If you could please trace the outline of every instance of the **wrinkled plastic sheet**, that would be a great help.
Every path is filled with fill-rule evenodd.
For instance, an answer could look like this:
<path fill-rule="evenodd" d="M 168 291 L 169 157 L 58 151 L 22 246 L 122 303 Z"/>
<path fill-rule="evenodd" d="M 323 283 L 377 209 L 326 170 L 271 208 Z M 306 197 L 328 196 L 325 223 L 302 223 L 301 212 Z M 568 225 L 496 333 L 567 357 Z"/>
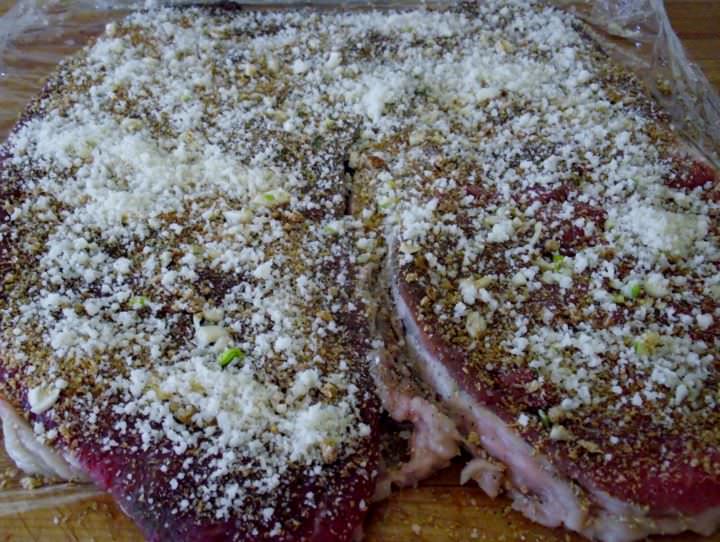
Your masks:
<path fill-rule="evenodd" d="M 548 0 L 549 3 L 574 12 L 588 22 L 611 55 L 619 62 L 633 70 L 644 82 L 660 104 L 669 114 L 675 126 L 687 142 L 716 166 L 720 168 L 720 98 L 698 66 L 690 62 L 668 19 L 662 0 Z M 41 89 L 43 82 L 60 60 L 82 47 L 89 39 L 101 33 L 107 23 L 124 15 L 131 10 L 152 7 L 159 1 L 141 3 L 122 0 L 101 2 L 52 0 L 0 0 L 0 141 L 5 137 L 26 105 Z M 38 489 L 22 489 L 19 476 L 9 479 L 0 493 L 0 516 L 50 506 L 56 506 L 97 494 L 97 490 L 88 485 L 64 483 Z M 241 4 L 245 6 L 261 6 L 265 8 L 306 6 L 338 9 L 357 8 L 405 8 L 420 5 L 416 0 L 348 0 L 339 3 L 333 0 L 318 0 L 300 3 L 289 0 L 259 1 Z M 9 466 L 8 458 L 0 453 L 0 471 Z M 432 5 L 447 4 L 451 0 L 442 0 Z M 180 5 L 184 2 L 162 2 Z"/>

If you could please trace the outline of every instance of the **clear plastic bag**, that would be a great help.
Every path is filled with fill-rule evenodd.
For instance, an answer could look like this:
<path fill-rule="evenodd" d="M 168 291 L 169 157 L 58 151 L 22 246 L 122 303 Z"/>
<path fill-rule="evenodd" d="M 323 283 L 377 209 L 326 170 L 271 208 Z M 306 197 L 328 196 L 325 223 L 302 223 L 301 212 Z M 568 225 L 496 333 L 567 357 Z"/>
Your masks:
<path fill-rule="evenodd" d="M 720 166 L 720 97 L 699 68 L 689 61 L 678 37 L 673 31 L 661 0 L 553 0 L 552 4 L 574 11 L 589 23 L 615 58 L 638 74 L 669 114 L 678 129 L 692 145 L 716 166 Z M 148 5 L 126 0 L 111 2 L 22 0 L 7 2 L 0 1 L 0 140 L 4 138 L 25 106 L 40 89 L 45 79 L 61 59 L 77 50 L 91 38 L 99 34 L 108 22 L 122 16 L 129 10 Z M 64 484 L 38 490 L 19 488 L 20 476 L 9 476 L 4 490 L 0 490 L 0 516 L 88 497 L 98 493 L 92 486 Z M 418 5 L 414 0 L 384 0 L 377 2 L 362 0 L 348 0 L 339 3 L 332 0 L 318 0 L 301 5 L 343 7 L 393 7 Z M 293 0 L 259 1 L 252 5 L 294 5 Z M 7 470 L 9 463 L 7 457 L 0 457 L 0 470 Z"/>

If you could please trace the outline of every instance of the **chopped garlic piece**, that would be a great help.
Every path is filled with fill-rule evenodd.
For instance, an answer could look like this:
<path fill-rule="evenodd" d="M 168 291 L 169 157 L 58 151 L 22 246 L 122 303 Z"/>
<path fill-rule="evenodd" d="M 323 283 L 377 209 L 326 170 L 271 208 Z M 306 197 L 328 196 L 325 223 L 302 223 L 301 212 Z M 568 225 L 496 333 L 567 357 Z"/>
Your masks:
<path fill-rule="evenodd" d="M 652 273 L 647 276 L 643 286 L 646 293 L 652 297 L 659 298 L 666 296 L 669 292 L 668 285 L 669 281 L 663 277 L 660 273 Z"/>
<path fill-rule="evenodd" d="M 253 202 L 256 206 L 263 207 L 273 207 L 285 204 L 290 201 L 290 194 L 282 188 L 277 188 L 257 195 L 253 200 Z"/>
<path fill-rule="evenodd" d="M 222 320 L 224 315 L 224 310 L 221 308 L 209 308 L 203 311 L 203 316 L 205 320 L 213 322 L 218 322 Z"/>
<path fill-rule="evenodd" d="M 222 339 L 229 338 L 227 329 L 218 325 L 209 325 L 205 326 L 200 326 L 197 331 L 197 341 L 199 346 L 202 347 L 210 345 L 218 342 Z"/>
<path fill-rule="evenodd" d="M 45 385 L 40 385 L 29 390 L 28 395 L 28 401 L 30 405 L 32 414 L 40 414 L 50 409 L 57 402 L 62 388 L 57 385 L 53 385 L 49 386 Z"/>
<path fill-rule="evenodd" d="M 572 436 L 569 430 L 567 430 L 564 426 L 560 425 L 554 425 L 551 430 L 550 437 L 552 440 L 559 441 L 566 441 L 571 440 Z"/>
<path fill-rule="evenodd" d="M 467 314 L 466 321 L 466 328 L 470 337 L 475 338 L 477 337 L 485 331 L 487 326 L 485 319 L 482 317 L 478 311 L 473 311 Z"/>

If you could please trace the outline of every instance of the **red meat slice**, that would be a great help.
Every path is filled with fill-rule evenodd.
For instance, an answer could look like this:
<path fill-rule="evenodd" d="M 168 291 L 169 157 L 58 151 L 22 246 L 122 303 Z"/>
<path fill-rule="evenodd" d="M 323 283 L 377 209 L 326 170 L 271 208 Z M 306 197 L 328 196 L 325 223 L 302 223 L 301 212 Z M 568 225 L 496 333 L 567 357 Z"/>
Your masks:
<path fill-rule="evenodd" d="M 312 541 L 325 542 L 351 540 L 360 528 L 374 490 L 377 472 L 379 437 L 378 419 L 380 407 L 374 395 L 366 367 L 357 366 L 358 382 L 365 391 L 361 418 L 372 430 L 354 453 L 324 466 L 320 475 L 297 468 L 287 475 L 270 499 L 259 499 L 221 521 L 208 519 L 207 513 L 191 509 L 178 511 L 187 489 L 202 484 L 210 472 L 206 465 L 194 463 L 192 470 L 173 490 L 168 482 L 184 472 L 183 462 L 198 452 L 191 448 L 179 455 L 173 452 L 171 442 L 157 443 L 147 452 L 140 449 L 140 436 L 136 433 L 116 430 L 117 416 L 108 408 L 95 412 L 95 422 L 90 426 L 83 421 L 87 414 L 78 408 L 76 421 L 71 410 L 65 414 L 61 440 L 54 443 L 54 447 L 77 463 L 99 487 L 111 493 L 121 507 L 139 526 L 149 540 L 181 540 L 196 541 L 245 540 Z M 2 364 L 0 383 L 3 398 L 10 402 L 32 423 L 43 421 L 48 431 L 57 426 L 57 417 L 31 414 L 27 395 L 27 385 L 13 364 Z M 363 352 L 367 353 L 367 329 L 362 315 L 347 313 L 344 324 L 351 331 L 346 338 L 347 358 L 361 359 Z M 1 265 L 5 277 L 14 269 L 17 253 L 3 243 Z M 258 519 L 260 510 L 268 505 L 276 509 L 270 526 Z M 79 391 L 75 397 L 68 392 L 67 404 L 86 399 Z M 109 450 L 101 443 L 109 440 L 123 443 Z M 274 524 L 282 525 L 282 530 L 273 532 Z M 10 194 L 6 191 L 4 201 L 12 201 Z M 109 379 L 98 367 L 97 373 Z M 350 268 L 346 260 L 338 263 Z M 224 483 L 243 480 L 227 479 Z M 3 210 L 3 221 L 8 217 Z"/>
<path fill-rule="evenodd" d="M 698 436 L 705 428 L 686 426 L 672 432 L 651 423 L 642 413 L 629 412 L 622 415 L 632 417 L 625 429 L 619 428 L 617 414 L 605 412 L 595 427 L 572 426 L 572 430 L 579 438 L 586 437 L 604 450 L 612 450 L 613 458 L 607 461 L 601 454 L 587 453 L 570 457 L 566 446 L 553 443 L 539 432 L 516 429 L 533 447 L 547 455 L 563 474 L 582 483 L 587 488 L 598 489 L 621 500 L 649 507 L 653 515 L 680 514 L 693 515 L 720 505 L 720 475 L 707 473 L 707 465 L 720 464 L 720 455 L 715 444 L 699 442 Z M 512 427 L 520 412 L 540 412 L 557 403 L 558 389 L 548 382 L 530 395 L 522 384 L 529 379 L 530 370 L 520 367 L 490 370 L 468 363 L 467 351 L 447 345 L 438 334 L 432 332 L 433 325 L 423 318 L 422 324 L 416 319 L 415 324 L 422 332 L 420 340 L 437 361 L 447 368 L 460 387 L 479 404 L 489 409 Z M 404 302 L 416 317 L 422 295 L 401 279 L 399 283 L 399 292 Z M 609 434 L 614 435 L 621 442 L 611 444 Z"/>
<path fill-rule="evenodd" d="M 708 534 L 716 527 L 720 518 L 720 438 L 716 430 L 720 412 L 713 401 L 688 411 L 671 407 L 684 399 L 662 398 L 656 403 L 641 393 L 643 383 L 627 359 L 628 355 L 647 356 L 646 352 L 623 354 L 624 360 L 606 344 L 598 353 L 600 370 L 609 373 L 607 388 L 601 379 L 591 394 L 600 395 L 614 385 L 612 394 L 592 405 L 577 402 L 561 410 L 559 406 L 568 393 L 563 381 L 554 381 L 533 364 L 536 354 L 528 352 L 527 343 L 515 353 L 508 353 L 509 345 L 519 337 L 542 337 L 546 330 L 570 337 L 575 330 L 591 333 L 627 324 L 642 298 L 648 308 L 657 306 L 649 293 L 632 287 L 633 254 L 617 258 L 612 247 L 596 248 L 605 241 L 607 215 L 600 202 L 577 202 L 578 192 L 563 186 L 552 190 L 528 190 L 514 194 L 520 211 L 540 202 L 533 215 L 543 228 L 527 229 L 500 243 L 486 242 L 474 269 L 461 269 L 462 258 L 454 254 L 457 230 L 436 226 L 410 257 L 396 245 L 390 272 L 396 311 L 407 332 L 408 354 L 422 377 L 432 385 L 467 440 L 482 447 L 507 466 L 504 484 L 518 507 L 533 520 L 552 526 L 561 525 L 602 540 L 635 540 L 653 533 L 671 533 L 689 529 Z M 624 288 L 613 297 L 613 305 L 603 305 L 593 297 L 589 279 L 582 270 L 572 272 L 572 286 L 564 288 L 554 282 L 568 260 L 581 251 L 594 250 L 613 265 L 615 288 Z M 676 301 L 670 311 L 648 309 L 642 326 L 665 325 L 674 314 L 693 314 L 694 306 L 712 316 L 719 306 L 700 278 L 687 269 L 683 293 L 694 297 L 693 305 Z M 468 220 L 459 198 L 452 203 L 453 192 L 435 196 L 464 228 L 463 239 L 487 239 L 486 223 Z M 537 266 L 538 279 L 533 289 L 515 284 L 512 255 L 531 245 L 538 255 L 518 261 Z M 717 345 L 717 324 L 711 318 L 701 325 L 686 317 L 688 339 L 707 345 Z M 460 278 L 486 276 L 482 287 L 485 297 L 464 307 Z M 452 317 L 453 312 L 474 310 L 489 321 L 476 336 L 471 336 L 462 318 Z M 687 169 L 679 178 L 711 180 L 716 176 L 709 166 L 687 162 Z M 707 370 L 706 390 L 715 390 L 720 376 L 715 362 Z M 642 339 L 648 326 L 625 332 Z M 575 225 L 578 218 L 592 226 L 585 231 Z M 625 408 L 617 408 L 618 401 L 625 400 Z M 650 365 L 637 369 L 652 371 Z"/>
<path fill-rule="evenodd" d="M 377 463 L 377 405 L 369 403 L 367 421 L 374 424 L 373 434 L 358 454 L 324 468 L 323 477 L 308 476 L 301 470 L 295 472 L 285 480 L 270 500 L 258 502 L 250 506 L 275 506 L 277 511 L 272 520 L 283 526 L 282 531 L 271 536 L 272 525 L 245 519 L 253 515 L 251 509 L 238 510 L 230 519 L 219 521 L 205 519 L 192 510 L 180 513 L 175 512 L 182 496 L 183 486 L 173 491 L 168 486 L 168 482 L 182 472 L 182 462 L 192 455 L 192 451 L 179 456 L 170 451 L 162 452 L 162 445 L 148 453 L 120 449 L 109 453 L 93 442 L 96 437 L 118 437 L 110 430 L 91 437 L 84 435 L 78 441 L 75 455 L 97 485 L 111 493 L 120 506 L 138 525 L 149 540 L 160 541 L 169 539 L 195 541 L 253 540 L 311 541 L 326 542 L 351 539 L 360 527 L 375 487 L 375 471 Z M 207 473 L 200 465 L 196 465 L 187 480 L 188 485 L 202 483 Z M 312 507 L 306 501 L 308 492 L 315 496 Z"/>
<path fill-rule="evenodd" d="M 295 295 L 294 302 L 303 312 L 297 323 L 307 325 L 315 353 L 283 368 L 271 351 L 259 368 L 286 398 L 293 378 L 302 370 L 317 370 L 321 380 L 330 375 L 341 375 L 338 385 L 306 389 L 313 405 L 334 405 L 354 393 L 353 438 L 328 443 L 321 462 L 290 461 L 280 473 L 272 493 L 253 489 L 262 465 L 273 458 L 249 449 L 239 449 L 229 471 L 219 474 L 215 463 L 224 451 L 206 452 L 215 438 L 212 425 L 199 429 L 187 421 L 187 427 L 198 440 L 179 452 L 166 435 L 147 442 L 140 424 L 147 422 L 147 432 L 161 427 L 144 412 L 122 412 L 127 396 L 114 387 L 129 375 L 118 358 L 61 359 L 48 375 L 49 356 L 42 352 L 42 339 L 34 343 L 40 348 L 25 358 L 13 340 L 19 302 L 36 294 L 41 282 L 38 250 L 47 240 L 49 229 L 11 221 L 12 212 L 38 196 L 33 187 L 55 166 L 25 161 L 14 153 L 12 141 L 25 125 L 60 108 L 63 116 L 85 93 L 66 94 L 83 76 L 83 55 L 63 65 L 16 127 L 8 145 L 0 148 L 0 227 L 3 233 L 0 248 L 0 308 L 3 312 L 0 346 L 0 395 L 45 436 L 54 449 L 85 471 L 98 486 L 108 491 L 150 540 L 223 541 L 348 541 L 357 536 L 375 488 L 379 459 L 379 406 L 369 372 L 370 334 L 363 301 L 355 294 L 356 270 L 353 238 L 329 235 L 326 228 L 345 213 L 344 193 L 346 180 L 345 161 L 352 130 L 340 120 L 321 146 L 311 137 L 293 138 L 260 125 L 245 126 L 258 137 L 243 144 L 261 154 L 271 141 L 278 144 L 283 167 L 305 177 L 305 183 L 296 196 L 299 203 L 279 205 L 265 214 L 275 221 L 274 238 L 266 244 L 287 266 L 282 275 L 289 285 L 302 276 L 324 286 L 321 291 Z M 196 343 L 192 310 L 175 303 L 176 297 L 157 286 L 154 300 L 158 307 L 138 309 L 137 319 L 160 318 L 168 323 L 169 337 L 161 346 L 170 352 L 188 350 Z M 224 308 L 231 291 L 252 287 L 259 279 L 234 270 L 199 267 L 189 295 L 207 305 Z M 45 378 L 64 381 L 61 395 L 49 410 L 33 411 L 31 392 Z M 199 489 L 216 487 L 232 492 L 234 486 L 246 487 L 242 506 L 227 506 L 220 515 L 215 502 L 203 498 Z M 133 243 L 120 244 L 97 235 L 101 250 L 115 258 L 135 258 L 144 247 Z M 70 280 L 62 285 L 64 292 L 78 293 L 82 298 L 107 296 L 101 285 Z M 154 250 L 176 251 L 183 238 L 163 237 L 174 217 L 168 215 L 166 227 L 145 243 Z M 240 340 L 245 338 L 253 313 L 235 322 Z M 234 10 L 197 12 L 224 20 Z M 314 334 L 309 327 L 319 322 L 332 330 Z M 55 220 L 73 211 L 59 204 Z M 52 175 L 67 175 L 68 182 L 76 170 L 71 168 Z M 307 264 L 308 253 L 318 254 L 311 267 Z M 138 274 L 133 285 L 140 288 L 144 279 Z M 140 107 L 133 113 L 140 116 L 148 114 Z M 38 243 L 34 248 L 25 240 L 32 238 Z M 215 144 L 232 145 L 228 139 Z M 224 373 L 230 378 L 233 366 Z"/>

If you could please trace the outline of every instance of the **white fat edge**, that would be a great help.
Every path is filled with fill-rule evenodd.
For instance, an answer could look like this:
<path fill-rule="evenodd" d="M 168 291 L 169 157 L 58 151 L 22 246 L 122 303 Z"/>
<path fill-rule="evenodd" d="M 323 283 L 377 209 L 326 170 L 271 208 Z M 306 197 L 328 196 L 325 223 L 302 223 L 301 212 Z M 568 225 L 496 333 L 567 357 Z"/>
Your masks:
<path fill-rule="evenodd" d="M 78 466 L 76 461 L 66 452 L 62 455 L 52 449 L 46 444 L 41 443 L 29 424 L 18 415 L 10 404 L 0 398 L 0 418 L 2 422 L 5 450 L 20 470 L 28 474 L 45 476 L 70 481 L 90 481 L 89 477 Z"/>
<path fill-rule="evenodd" d="M 419 331 L 416 327 L 407 307 L 397 292 L 397 285 L 393 283 L 393 298 L 400 317 L 408 329 L 407 342 L 414 359 L 418 361 L 424 378 L 450 405 L 470 413 L 481 427 L 483 420 L 504 428 L 503 437 L 512 443 L 508 449 L 512 450 L 511 461 L 503 461 L 502 457 L 494 453 L 500 444 L 497 440 L 481 436 L 484 449 L 508 468 L 511 476 L 518 475 L 518 452 L 525 450 L 525 457 L 539 472 L 548 477 L 547 484 L 540 485 L 536 493 L 544 495 L 546 499 L 553 495 L 571 506 L 571 510 L 555 510 L 551 507 L 543 506 L 542 515 L 548 525 L 563 525 L 586 536 L 595 537 L 605 542 L 628 541 L 653 534 L 664 533 L 681 533 L 689 528 L 702 534 L 710 535 L 720 523 L 720 507 L 711 508 L 695 516 L 662 519 L 660 524 L 656 518 L 650 518 L 645 508 L 612 497 L 596 488 L 585 488 L 599 505 L 593 516 L 585 517 L 582 504 L 574 494 L 570 486 L 544 458 L 533 453 L 527 444 L 507 428 L 505 423 L 485 408 L 481 407 L 458 386 L 445 367 L 432 356 L 417 338 Z M 533 515 L 538 511 L 533 508 L 525 508 L 523 494 L 510 490 L 511 498 L 516 499 L 517 509 L 529 517 L 539 518 Z M 521 487 L 531 487 L 521 474 Z"/>
<path fill-rule="evenodd" d="M 511 478 L 514 482 L 531 488 L 554 504 L 560 506 L 555 517 L 558 525 L 563 524 L 572 530 L 579 530 L 585 522 L 586 513 L 568 483 L 545 458 L 533 453 L 532 448 L 516 434 L 510 430 L 502 420 L 486 408 L 480 406 L 465 391 L 461 389 L 445 367 L 426 349 L 419 339 L 420 331 L 399 292 L 397 283 L 395 279 L 391 285 L 393 301 L 400 317 L 407 330 L 407 343 L 414 357 L 420 364 L 424 379 L 429 382 L 447 404 L 456 405 L 469 414 L 477 429 L 484 449 L 507 466 Z M 538 481 L 528 476 L 527 469 L 539 477 Z"/>

